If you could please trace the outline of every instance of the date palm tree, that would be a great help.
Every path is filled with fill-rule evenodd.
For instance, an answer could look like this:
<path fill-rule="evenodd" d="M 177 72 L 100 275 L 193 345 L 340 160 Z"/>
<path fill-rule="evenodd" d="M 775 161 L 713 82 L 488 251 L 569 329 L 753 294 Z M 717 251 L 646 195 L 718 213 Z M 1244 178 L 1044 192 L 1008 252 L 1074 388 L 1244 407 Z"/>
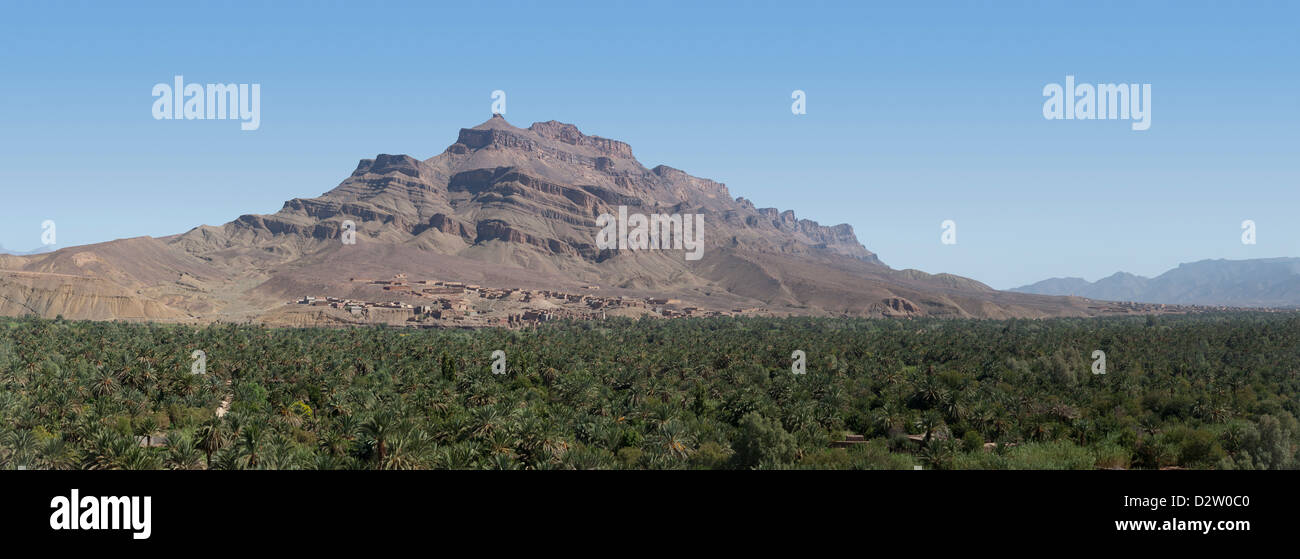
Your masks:
<path fill-rule="evenodd" d="M 945 425 L 941 414 L 933 411 L 929 411 L 922 414 L 916 423 L 917 427 L 924 432 L 923 442 L 927 445 L 931 442 L 932 437 L 934 433 Z"/>
<path fill-rule="evenodd" d="M 205 463 L 207 469 L 212 469 L 212 456 L 227 444 L 227 435 L 220 422 L 216 420 L 212 420 L 200 427 L 196 434 L 196 446 L 204 453 L 206 458 Z"/>
<path fill-rule="evenodd" d="M 179 432 L 173 432 L 168 434 L 167 454 L 165 460 L 166 467 L 170 469 L 185 470 L 198 469 L 203 462 L 203 451 L 199 449 L 192 438 Z"/>
<path fill-rule="evenodd" d="M 374 441 L 377 454 L 376 469 L 384 469 L 388 440 L 394 433 L 395 421 L 391 414 L 384 412 L 379 412 L 374 414 L 365 422 L 361 426 L 361 430 L 364 435 Z"/>
<path fill-rule="evenodd" d="M 238 445 L 241 455 L 246 457 L 245 463 L 248 468 L 253 469 L 257 468 L 259 464 L 259 458 L 258 453 L 265 438 L 265 431 L 261 422 L 250 422 L 239 429 L 238 436 Z"/>

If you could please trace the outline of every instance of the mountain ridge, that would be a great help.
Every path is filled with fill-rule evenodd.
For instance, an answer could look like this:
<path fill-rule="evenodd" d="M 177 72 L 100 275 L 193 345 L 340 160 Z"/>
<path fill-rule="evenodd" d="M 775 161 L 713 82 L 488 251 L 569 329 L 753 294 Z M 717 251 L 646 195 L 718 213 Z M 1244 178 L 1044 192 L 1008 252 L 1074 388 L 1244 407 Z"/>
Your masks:
<path fill-rule="evenodd" d="M 1009 290 L 1015 292 L 1054 295 L 1072 295 L 1102 300 L 1191 305 L 1216 305 L 1270 308 L 1300 307 L 1300 258 L 1277 257 L 1239 260 L 1221 259 L 1208 259 L 1179 265 L 1153 278 L 1120 272 L 1093 282 L 1077 278 L 1052 278 Z"/>
<path fill-rule="evenodd" d="M 140 299 L 129 320 L 265 320 L 285 315 L 285 302 L 312 294 L 337 294 L 335 298 L 390 297 L 399 305 L 425 302 L 418 293 L 394 295 L 354 279 L 398 276 L 474 282 L 511 288 L 569 290 L 602 288 L 602 297 L 682 300 L 681 306 L 719 310 L 751 309 L 760 313 L 874 316 L 1030 317 L 1094 315 L 1103 311 L 1096 305 L 1075 299 L 1000 292 L 967 277 L 891 269 L 858 240 L 850 224 L 824 225 L 778 208 L 760 208 L 741 196 L 733 199 L 727 185 L 665 165 L 645 168 L 625 142 L 584 134 L 574 125 L 550 120 L 519 129 L 495 114 L 487 122 L 459 131 L 454 142 L 437 155 L 421 160 L 406 154 L 382 154 L 360 160 L 351 175 L 318 197 L 289 199 L 275 214 L 245 214 L 220 226 L 202 225 L 180 234 L 155 239 L 146 237 L 62 249 L 42 256 L 0 256 L 0 269 L 24 273 L 85 275 L 99 282 L 82 286 L 104 296 Z M 598 216 L 617 213 L 619 205 L 641 214 L 699 214 L 705 217 L 703 260 L 692 262 L 673 250 L 615 250 L 597 246 Z M 44 315 L 62 310 L 53 294 L 35 295 L 0 285 L 0 295 L 18 301 L 0 311 L 14 313 L 35 297 Z M 101 310 L 70 317 L 114 318 L 111 305 L 90 306 Z M 355 224 L 355 245 L 340 242 L 347 223 Z M 503 311 L 483 302 L 484 314 Z"/>

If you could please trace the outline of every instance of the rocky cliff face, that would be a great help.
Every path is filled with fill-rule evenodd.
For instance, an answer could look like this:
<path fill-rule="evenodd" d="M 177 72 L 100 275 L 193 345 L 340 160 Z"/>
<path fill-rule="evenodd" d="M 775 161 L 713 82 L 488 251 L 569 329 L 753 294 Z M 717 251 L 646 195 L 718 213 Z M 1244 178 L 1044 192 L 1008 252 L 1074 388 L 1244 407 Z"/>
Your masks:
<path fill-rule="evenodd" d="M 629 160 L 634 159 L 630 145 L 623 142 L 594 136 L 587 136 L 581 133 L 575 125 L 553 121 L 535 123 L 529 127 L 529 130 L 544 138 L 556 140 L 569 145 L 590 147 L 604 154 Z"/>

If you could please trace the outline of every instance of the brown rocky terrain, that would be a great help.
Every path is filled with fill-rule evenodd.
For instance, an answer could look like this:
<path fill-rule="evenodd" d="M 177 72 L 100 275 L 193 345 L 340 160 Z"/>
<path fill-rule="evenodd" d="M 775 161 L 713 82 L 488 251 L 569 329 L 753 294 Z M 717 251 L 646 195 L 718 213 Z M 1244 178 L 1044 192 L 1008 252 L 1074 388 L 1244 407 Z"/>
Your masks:
<path fill-rule="evenodd" d="M 889 268 L 857 240 L 850 225 L 825 226 L 774 208 L 759 208 L 744 198 L 733 198 L 725 185 L 666 166 L 643 167 L 626 143 L 581 133 L 574 125 L 550 121 L 520 129 L 495 116 L 481 125 L 461 130 L 454 144 L 425 161 L 406 155 L 384 155 L 362 160 L 350 177 L 318 198 L 294 198 L 272 215 L 245 215 L 222 226 L 202 226 L 174 237 L 126 239 L 29 256 L 0 255 L 0 313 L 82 318 L 175 321 L 259 321 L 290 325 L 354 323 L 354 317 L 326 313 L 286 316 L 285 304 L 306 295 L 364 298 L 375 295 L 352 278 L 380 278 L 401 274 L 509 288 L 573 290 L 596 285 L 610 297 L 673 297 L 700 308 L 759 309 L 764 313 L 876 316 L 1029 317 L 1100 315 L 1102 308 L 1083 299 L 1001 292 L 964 277 Z M 614 250 L 597 248 L 597 216 L 616 213 L 619 205 L 641 214 L 703 214 L 703 258 L 688 261 L 683 250 Z M 340 241 L 345 220 L 356 223 L 356 244 Z"/>

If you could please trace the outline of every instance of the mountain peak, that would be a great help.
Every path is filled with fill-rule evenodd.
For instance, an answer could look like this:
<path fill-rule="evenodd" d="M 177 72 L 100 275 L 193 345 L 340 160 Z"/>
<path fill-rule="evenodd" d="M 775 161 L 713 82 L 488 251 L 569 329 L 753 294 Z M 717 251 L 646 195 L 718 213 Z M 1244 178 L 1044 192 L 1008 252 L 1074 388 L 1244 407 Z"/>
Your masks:
<path fill-rule="evenodd" d="M 522 130 L 514 126 L 507 121 L 504 116 L 498 113 L 493 113 L 489 119 L 478 125 L 471 128 L 473 130 L 480 130 L 501 129 L 515 131 L 520 131 Z"/>
<path fill-rule="evenodd" d="M 450 152 L 459 154 L 489 146 L 493 146 L 530 151 L 567 152 L 590 158 L 604 157 L 622 159 L 636 163 L 629 144 L 616 140 L 583 134 L 575 125 L 556 121 L 536 122 L 526 129 L 516 128 L 498 114 L 494 114 L 489 120 L 475 127 L 461 130 L 456 144 L 449 148 Z"/>
<path fill-rule="evenodd" d="M 1122 271 L 1119 271 L 1098 281 L 1113 280 L 1121 280 L 1132 279 L 1145 280 L 1149 278 Z"/>
<path fill-rule="evenodd" d="M 411 156 L 404 154 L 379 154 L 373 159 L 361 159 L 353 175 L 357 176 L 367 174 L 388 174 L 396 172 L 413 177 L 418 177 L 420 172 L 420 162 Z"/>

